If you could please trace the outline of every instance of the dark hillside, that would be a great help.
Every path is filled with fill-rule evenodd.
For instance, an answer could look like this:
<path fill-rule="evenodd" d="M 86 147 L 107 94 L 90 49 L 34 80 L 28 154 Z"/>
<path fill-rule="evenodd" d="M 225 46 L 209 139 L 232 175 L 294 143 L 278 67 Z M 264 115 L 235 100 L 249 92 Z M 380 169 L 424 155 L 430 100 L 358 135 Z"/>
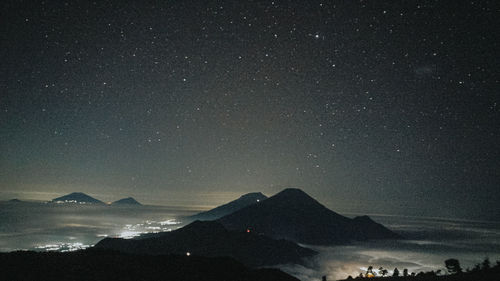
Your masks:
<path fill-rule="evenodd" d="M 230 258 L 206 258 L 191 256 L 154 256 L 125 254 L 112 251 L 93 250 L 66 253 L 52 252 L 22 252 L 0 253 L 1 280 L 18 281 L 60 281 L 116 280 L 123 281 L 201 281 L 297 281 L 299 280 L 278 270 L 272 269 L 250 269 Z"/>

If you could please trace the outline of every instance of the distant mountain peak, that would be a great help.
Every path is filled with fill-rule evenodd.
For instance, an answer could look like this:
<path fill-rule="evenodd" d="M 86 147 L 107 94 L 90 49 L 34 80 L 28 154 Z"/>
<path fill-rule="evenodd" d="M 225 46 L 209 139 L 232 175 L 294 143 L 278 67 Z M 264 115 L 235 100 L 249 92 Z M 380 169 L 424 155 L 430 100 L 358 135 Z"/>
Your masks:
<path fill-rule="evenodd" d="M 132 197 L 128 197 L 116 201 L 112 203 L 113 205 L 117 204 L 122 205 L 120 204 L 127 205 L 143 205 L 140 203 Z"/>
<path fill-rule="evenodd" d="M 260 192 L 251 192 L 253 193 L 248 193 L 241 196 L 237 199 L 223 205 L 217 207 L 208 211 L 202 212 L 190 217 L 191 219 L 198 220 L 213 220 L 217 219 L 234 212 L 243 208 L 254 204 L 259 203 L 267 199 L 265 195 Z"/>
<path fill-rule="evenodd" d="M 280 198 L 285 197 L 291 199 L 295 199 L 312 200 L 316 201 L 315 199 L 302 190 L 298 188 L 287 188 L 285 189 L 273 196 L 275 198 Z"/>
<path fill-rule="evenodd" d="M 73 192 L 65 196 L 80 196 L 84 195 L 82 196 L 87 196 L 85 193 L 81 192 Z"/>
<path fill-rule="evenodd" d="M 290 188 L 286 188 L 276 194 L 290 193 L 301 194 L 307 195 L 308 194 L 303 191 L 303 190 L 299 188 L 295 188 L 289 187 Z"/>
<path fill-rule="evenodd" d="M 239 199 L 256 198 L 264 198 L 262 199 L 268 198 L 260 192 L 251 192 L 253 193 L 248 193 L 243 195 L 239 197 Z"/>
<path fill-rule="evenodd" d="M 75 192 L 56 198 L 53 199 L 52 202 L 59 203 L 73 203 L 88 204 L 86 203 L 93 204 L 104 204 L 103 202 L 92 197 L 84 193 L 80 192 Z"/>
<path fill-rule="evenodd" d="M 295 209 L 299 208 L 306 209 L 313 209 L 319 211 L 330 211 L 323 205 L 304 191 L 298 188 L 287 188 L 269 198 L 265 204 L 267 206 L 273 206 L 280 209 L 287 208 L 291 208 Z"/>

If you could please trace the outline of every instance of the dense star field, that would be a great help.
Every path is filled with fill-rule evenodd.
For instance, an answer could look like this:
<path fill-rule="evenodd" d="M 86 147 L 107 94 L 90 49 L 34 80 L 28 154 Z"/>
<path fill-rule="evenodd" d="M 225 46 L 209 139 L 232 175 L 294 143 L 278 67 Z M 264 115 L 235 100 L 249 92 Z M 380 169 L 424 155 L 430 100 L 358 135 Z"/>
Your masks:
<path fill-rule="evenodd" d="M 336 210 L 350 212 L 397 212 L 415 215 L 498 218 L 500 151 L 499 65 L 498 61 L 500 16 L 494 1 L 405 1 L 399 4 L 388 1 L 17 1 L 7 0 L 0 3 L 0 198 L 48 199 L 74 191 L 84 191 L 106 200 L 122 193 L 149 204 L 217 205 L 245 192 L 260 191 L 271 195 L 285 187 L 293 186 L 302 188 Z"/>

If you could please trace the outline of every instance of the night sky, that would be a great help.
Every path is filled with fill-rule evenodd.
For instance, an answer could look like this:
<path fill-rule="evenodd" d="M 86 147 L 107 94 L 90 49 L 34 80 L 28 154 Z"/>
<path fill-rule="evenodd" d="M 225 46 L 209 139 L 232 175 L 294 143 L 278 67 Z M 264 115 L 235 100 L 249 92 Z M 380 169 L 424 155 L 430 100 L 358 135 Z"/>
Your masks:
<path fill-rule="evenodd" d="M 148 204 L 213 206 L 235 198 L 246 192 L 260 191 L 270 196 L 286 187 L 299 187 L 336 211 L 401 213 L 419 215 L 498 218 L 500 214 L 500 95 L 499 35 L 500 15 L 496 1 L 110 1 L 7 1 L 0 3 L 0 199 L 22 198 L 47 200 L 69 192 L 82 191 L 109 202 L 128 195 Z"/>

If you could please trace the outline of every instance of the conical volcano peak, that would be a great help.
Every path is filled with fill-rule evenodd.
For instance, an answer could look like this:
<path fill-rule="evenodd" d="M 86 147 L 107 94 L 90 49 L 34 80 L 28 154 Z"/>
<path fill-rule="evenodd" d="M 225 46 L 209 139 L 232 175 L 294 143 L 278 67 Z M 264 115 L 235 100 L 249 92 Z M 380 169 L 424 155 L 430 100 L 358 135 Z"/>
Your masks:
<path fill-rule="evenodd" d="M 84 193 L 80 192 L 74 192 L 67 195 L 56 198 L 53 199 L 52 202 L 61 203 L 87 203 L 100 204 L 104 204 L 103 202 L 92 197 Z"/>
<path fill-rule="evenodd" d="M 320 203 L 305 192 L 302 190 L 298 188 L 287 188 L 282 191 L 278 193 L 271 197 L 272 201 L 284 203 L 299 204 L 316 204 L 321 205 Z"/>
<path fill-rule="evenodd" d="M 283 190 L 275 195 L 276 196 L 280 195 L 281 196 L 290 196 L 301 197 L 299 196 L 307 197 L 311 198 L 307 193 L 302 190 L 298 188 L 287 188 Z"/>
<path fill-rule="evenodd" d="M 116 201 L 111 204 L 118 205 L 141 205 L 140 203 L 133 198 L 132 197 L 128 197 Z"/>

